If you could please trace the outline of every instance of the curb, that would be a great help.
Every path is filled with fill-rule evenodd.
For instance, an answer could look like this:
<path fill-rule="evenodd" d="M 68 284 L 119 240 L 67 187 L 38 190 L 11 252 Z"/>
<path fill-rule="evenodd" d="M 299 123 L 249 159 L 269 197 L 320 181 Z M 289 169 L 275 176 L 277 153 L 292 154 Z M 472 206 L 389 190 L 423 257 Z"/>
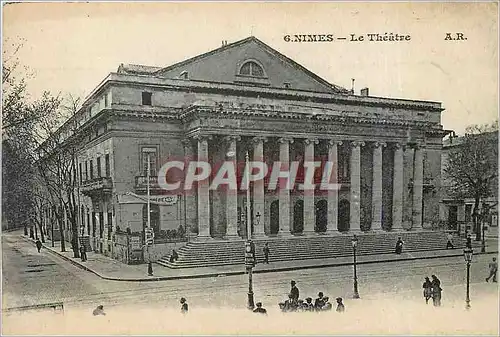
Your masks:
<path fill-rule="evenodd" d="M 69 262 L 83 270 L 91 272 L 101 278 L 106 280 L 130 282 L 141 282 L 160 281 L 173 280 L 188 279 L 207 278 L 223 276 L 233 276 L 246 274 L 246 271 L 234 271 L 188 275 L 148 277 L 146 278 L 122 278 L 105 276 L 86 266 L 56 251 L 44 246 L 47 251 Z M 253 270 L 254 274 L 279 272 L 296 270 L 311 269 L 334 267 L 341 266 L 348 266 L 354 264 L 351 262 L 337 262 L 318 265 L 292 266 L 290 267 L 280 267 L 270 270 Z M 385 263 L 389 262 L 408 261 L 421 260 L 463 256 L 462 252 L 457 254 L 419 257 L 413 257 L 395 258 L 377 261 L 358 261 L 357 265 L 368 264 Z M 489 251 L 491 252 L 477 253 L 477 255 L 494 254 L 498 254 L 498 251 Z M 32 239 L 21 236 L 23 240 L 36 244 Z"/>

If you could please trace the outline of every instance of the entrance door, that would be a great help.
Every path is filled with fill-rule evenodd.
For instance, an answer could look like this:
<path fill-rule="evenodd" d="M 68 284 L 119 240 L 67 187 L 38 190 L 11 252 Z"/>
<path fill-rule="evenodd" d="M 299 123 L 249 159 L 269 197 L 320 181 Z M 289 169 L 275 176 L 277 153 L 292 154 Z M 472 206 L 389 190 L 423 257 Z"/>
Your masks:
<path fill-rule="evenodd" d="M 350 203 L 346 199 L 342 199 L 339 203 L 338 216 L 338 230 L 341 231 L 348 231 L 350 226 L 349 227 L 350 215 Z"/>
<path fill-rule="evenodd" d="M 456 206 L 449 206 L 448 211 L 448 229 L 452 230 L 456 230 L 457 228 L 457 219 L 458 207 Z"/>
<path fill-rule="evenodd" d="M 325 200 L 321 200 L 317 202 L 316 211 L 316 226 L 315 231 L 318 232 L 326 232 L 327 226 L 327 201 Z"/>
<path fill-rule="evenodd" d="M 294 207 L 293 228 L 293 233 L 302 233 L 304 228 L 304 218 L 303 214 L 304 210 L 304 205 L 303 200 L 299 200 L 295 203 Z"/>
<path fill-rule="evenodd" d="M 279 230 L 279 202 L 280 201 L 276 200 L 271 203 L 270 208 L 270 234 L 277 234 Z"/>
<path fill-rule="evenodd" d="M 150 216 L 151 226 L 153 229 L 156 238 L 159 236 L 160 228 L 160 212 L 159 205 L 155 204 L 150 204 Z M 148 226 L 147 221 L 147 205 L 146 203 L 143 207 L 143 228 L 145 228 Z"/>

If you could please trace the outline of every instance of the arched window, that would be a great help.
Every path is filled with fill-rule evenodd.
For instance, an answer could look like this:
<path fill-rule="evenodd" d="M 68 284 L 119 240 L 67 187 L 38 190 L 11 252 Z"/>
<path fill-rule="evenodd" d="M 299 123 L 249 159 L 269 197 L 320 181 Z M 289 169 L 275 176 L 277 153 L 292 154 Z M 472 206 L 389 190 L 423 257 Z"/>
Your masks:
<path fill-rule="evenodd" d="M 247 61 L 241 66 L 239 74 L 241 75 L 248 76 L 260 77 L 264 77 L 264 71 L 262 67 L 254 61 Z"/>

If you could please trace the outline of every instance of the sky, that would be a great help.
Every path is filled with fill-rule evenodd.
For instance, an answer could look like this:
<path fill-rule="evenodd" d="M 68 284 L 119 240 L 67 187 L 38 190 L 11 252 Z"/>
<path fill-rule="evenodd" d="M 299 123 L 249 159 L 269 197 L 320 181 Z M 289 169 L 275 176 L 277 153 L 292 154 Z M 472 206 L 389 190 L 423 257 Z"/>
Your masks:
<path fill-rule="evenodd" d="M 165 66 L 220 47 L 222 39 L 233 43 L 252 35 L 328 81 L 349 89 L 354 77 L 356 93 L 363 87 L 370 87 L 370 95 L 441 102 L 446 110 L 442 114 L 442 125 L 462 135 L 467 125 L 489 123 L 498 118 L 498 5 L 494 3 L 352 3 L 329 2 L 263 3 L 254 2 L 228 3 L 203 2 L 192 3 L 24 3 L 3 5 L 3 47 L 8 52 L 11 45 L 23 40 L 23 45 L 17 54 L 20 64 L 29 67 L 31 76 L 27 85 L 32 97 L 38 97 L 44 90 L 65 95 L 86 96 L 111 72 L 116 71 L 121 62 L 157 66 Z M 286 42 L 284 36 L 288 34 L 331 34 L 349 39 L 308 43 Z M 410 35 L 410 41 L 388 42 L 369 42 L 366 35 L 371 33 Z M 467 40 L 445 40 L 447 32 L 454 38 L 457 32 L 463 33 Z M 351 34 L 366 36 L 364 41 L 350 41 Z"/>

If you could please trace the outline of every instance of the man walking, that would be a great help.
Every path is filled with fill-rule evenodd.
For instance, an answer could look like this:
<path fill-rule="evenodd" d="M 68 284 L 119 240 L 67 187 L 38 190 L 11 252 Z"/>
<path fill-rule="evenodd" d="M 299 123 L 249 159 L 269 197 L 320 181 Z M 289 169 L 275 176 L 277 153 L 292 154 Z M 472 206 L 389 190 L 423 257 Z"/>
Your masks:
<path fill-rule="evenodd" d="M 87 258 L 85 245 L 83 242 L 80 246 L 80 253 L 81 261 L 83 262 L 87 261 Z"/>
<path fill-rule="evenodd" d="M 290 290 L 291 299 L 296 303 L 298 301 L 299 297 L 299 290 L 296 285 L 296 282 L 292 280 L 291 283 L 291 292 Z"/>
<path fill-rule="evenodd" d="M 38 238 L 36 241 L 36 246 L 39 253 L 40 253 L 42 247 L 42 243 Z"/>
<path fill-rule="evenodd" d="M 268 244 L 269 243 L 265 243 L 264 248 L 263 246 L 264 259 L 264 263 L 269 264 L 269 256 L 270 250 Z"/>
<path fill-rule="evenodd" d="M 490 274 L 489 275 L 486 279 L 486 282 L 489 282 L 489 280 L 492 276 L 493 278 L 493 282 L 497 282 L 497 278 L 496 280 L 497 275 L 498 265 L 495 257 L 493 257 L 492 262 L 489 263 Z"/>
<path fill-rule="evenodd" d="M 448 233 L 447 238 L 447 242 L 446 249 L 450 249 L 449 248 L 453 249 L 455 248 L 453 244 L 453 235 L 450 233 Z"/>

